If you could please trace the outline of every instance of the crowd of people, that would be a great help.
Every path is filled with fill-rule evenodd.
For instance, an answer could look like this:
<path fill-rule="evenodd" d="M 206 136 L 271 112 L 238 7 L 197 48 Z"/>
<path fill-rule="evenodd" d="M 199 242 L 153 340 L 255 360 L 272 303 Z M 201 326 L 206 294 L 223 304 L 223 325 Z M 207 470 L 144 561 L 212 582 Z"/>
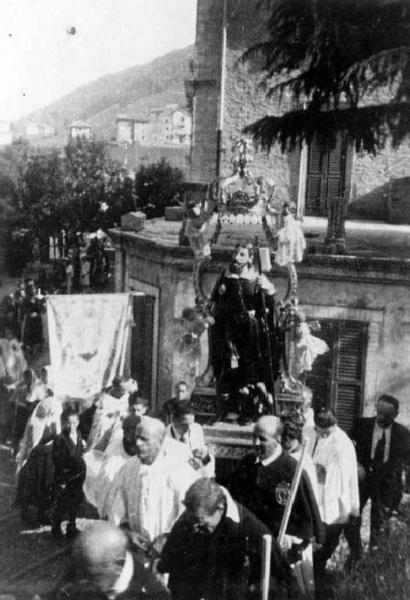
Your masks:
<path fill-rule="evenodd" d="M 377 547 L 380 530 L 386 519 L 398 511 L 403 491 L 403 473 L 410 464 L 410 432 L 396 421 L 400 406 L 395 398 L 384 393 L 377 401 L 375 417 L 359 419 L 349 437 L 338 425 L 333 409 L 325 406 L 314 412 L 308 403 L 279 417 L 264 414 L 253 427 L 253 450 L 243 457 L 229 475 L 219 473 L 201 424 L 195 422 L 195 411 L 189 399 L 189 389 L 185 381 L 177 384 L 174 397 L 163 404 L 157 415 L 149 415 L 147 403 L 138 395 L 137 382 L 116 380 L 81 415 L 74 405 L 63 406 L 54 396 L 47 368 L 41 371 L 39 381 L 28 378 L 21 386 L 19 398 L 35 397 L 16 455 L 18 483 L 16 503 L 20 506 L 22 519 L 50 524 L 54 537 L 74 539 L 73 568 L 55 592 L 55 597 L 84 598 L 171 598 L 175 600 L 223 600 L 258 597 L 262 558 L 262 535 L 272 535 L 270 588 L 274 598 L 311 598 L 327 579 L 327 564 L 344 532 L 351 553 L 346 568 L 354 568 L 362 553 L 361 516 L 366 501 L 371 500 L 370 547 Z M 79 535 L 76 520 L 84 499 L 95 508 L 97 520 Z M 294 495 L 291 487 L 301 463 L 303 469 Z M 292 506 L 285 530 L 281 532 L 289 502 Z"/>

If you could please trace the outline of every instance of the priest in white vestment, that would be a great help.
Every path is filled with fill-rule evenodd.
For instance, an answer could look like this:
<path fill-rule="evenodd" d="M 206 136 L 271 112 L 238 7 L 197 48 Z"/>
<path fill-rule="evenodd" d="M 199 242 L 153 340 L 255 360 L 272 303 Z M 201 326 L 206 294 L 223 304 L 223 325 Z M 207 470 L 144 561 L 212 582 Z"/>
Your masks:
<path fill-rule="evenodd" d="M 317 475 L 318 504 L 322 520 L 326 528 L 326 538 L 321 550 L 317 554 L 317 576 L 323 576 L 327 559 L 331 557 L 339 541 L 340 534 L 343 530 L 347 538 L 349 538 L 349 522 L 360 514 L 360 508 L 356 453 L 353 443 L 344 431 L 337 426 L 337 422 L 334 412 L 329 408 L 323 408 L 316 412 L 314 417 L 316 434 L 310 441 L 310 451 Z"/>
<path fill-rule="evenodd" d="M 193 468 L 201 471 L 203 477 L 215 477 L 215 460 L 206 443 L 203 429 L 201 425 L 195 422 L 195 411 L 189 400 L 182 400 L 174 409 L 171 419 L 171 423 L 166 426 L 166 436 L 178 441 L 187 446 L 190 453 L 190 463 Z"/>
<path fill-rule="evenodd" d="M 189 465 L 190 454 L 188 446 L 165 436 L 165 426 L 161 421 L 148 417 L 143 417 L 141 424 L 136 428 L 136 449 L 137 455 L 127 460 L 114 480 L 103 511 L 110 521 L 116 525 L 127 524 L 131 532 L 133 541 L 143 549 L 148 550 L 151 544 L 160 536 L 169 532 L 174 523 L 184 509 L 182 502 L 189 486 L 202 474 Z"/>

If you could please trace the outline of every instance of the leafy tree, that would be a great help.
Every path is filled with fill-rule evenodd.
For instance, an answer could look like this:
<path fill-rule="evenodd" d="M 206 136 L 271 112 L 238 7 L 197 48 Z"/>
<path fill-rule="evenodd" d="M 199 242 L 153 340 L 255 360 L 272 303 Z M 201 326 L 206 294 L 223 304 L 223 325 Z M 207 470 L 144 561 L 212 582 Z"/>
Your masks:
<path fill-rule="evenodd" d="M 265 0 L 260 3 L 268 13 L 268 39 L 247 51 L 244 60 L 257 56 L 262 59 L 262 68 L 268 97 L 289 95 L 295 99 L 295 107 L 279 115 L 268 115 L 248 126 L 245 131 L 253 135 L 256 142 L 267 150 L 278 141 L 283 150 L 292 149 L 302 141 L 311 142 L 315 135 L 328 142 L 333 142 L 337 130 L 345 131 L 355 142 L 356 149 L 375 153 L 386 144 L 388 137 L 396 147 L 410 134 L 410 5 L 409 0 Z"/>
<path fill-rule="evenodd" d="M 142 166 L 136 174 L 135 185 L 136 193 L 137 207 L 145 213 L 148 218 L 160 217 L 164 215 L 165 207 L 175 205 L 177 205 L 182 197 L 183 192 L 184 176 L 181 170 L 170 165 L 163 159 L 159 162 L 148 166 Z"/>

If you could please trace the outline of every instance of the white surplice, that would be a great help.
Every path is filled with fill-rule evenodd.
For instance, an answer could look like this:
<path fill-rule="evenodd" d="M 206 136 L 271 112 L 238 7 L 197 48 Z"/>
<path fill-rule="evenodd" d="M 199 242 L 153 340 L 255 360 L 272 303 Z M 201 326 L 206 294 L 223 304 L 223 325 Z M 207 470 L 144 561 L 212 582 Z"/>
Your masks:
<path fill-rule="evenodd" d="M 139 537 L 151 542 L 158 536 L 170 531 L 172 526 L 184 509 L 182 502 L 188 488 L 202 474 L 189 466 L 190 453 L 187 446 L 169 438 L 165 438 L 158 456 L 151 465 L 142 464 L 137 456 L 128 459 L 123 466 L 114 481 L 109 492 L 104 509 L 104 513 L 112 523 L 119 525 L 127 522 L 132 532 Z"/>
<path fill-rule="evenodd" d="M 202 426 L 195 422 L 190 424 L 188 430 L 182 435 L 175 430 L 172 423 L 166 427 L 166 436 L 187 445 L 189 449 L 191 457 L 194 457 L 196 450 L 204 451 L 209 454 L 209 463 L 201 467 L 200 471 L 204 477 L 215 477 L 215 459 L 207 446 Z"/>
<path fill-rule="evenodd" d="M 325 524 L 346 523 L 350 516 L 359 516 L 360 508 L 356 455 L 354 445 L 346 433 L 336 425 L 334 430 L 328 437 L 322 438 L 315 436 L 310 441 L 309 450 L 316 468 L 324 474 L 324 482 L 318 475 L 318 504 L 322 520 Z"/>

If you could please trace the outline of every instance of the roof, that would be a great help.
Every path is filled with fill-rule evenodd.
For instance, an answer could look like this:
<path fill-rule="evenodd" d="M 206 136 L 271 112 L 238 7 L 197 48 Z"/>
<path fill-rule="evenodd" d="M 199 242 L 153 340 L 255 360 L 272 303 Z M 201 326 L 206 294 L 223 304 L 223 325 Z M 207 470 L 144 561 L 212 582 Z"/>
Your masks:
<path fill-rule="evenodd" d="M 132 121 L 136 122 L 147 123 L 149 122 L 149 118 L 145 115 L 141 115 L 131 116 L 124 114 L 119 114 L 116 119 L 117 123 L 119 121 Z"/>
<path fill-rule="evenodd" d="M 91 129 L 91 125 L 90 124 L 86 122 L 81 120 L 76 120 L 78 121 L 74 121 L 69 127 L 70 129 L 75 127 L 78 128 L 87 128 Z"/>

